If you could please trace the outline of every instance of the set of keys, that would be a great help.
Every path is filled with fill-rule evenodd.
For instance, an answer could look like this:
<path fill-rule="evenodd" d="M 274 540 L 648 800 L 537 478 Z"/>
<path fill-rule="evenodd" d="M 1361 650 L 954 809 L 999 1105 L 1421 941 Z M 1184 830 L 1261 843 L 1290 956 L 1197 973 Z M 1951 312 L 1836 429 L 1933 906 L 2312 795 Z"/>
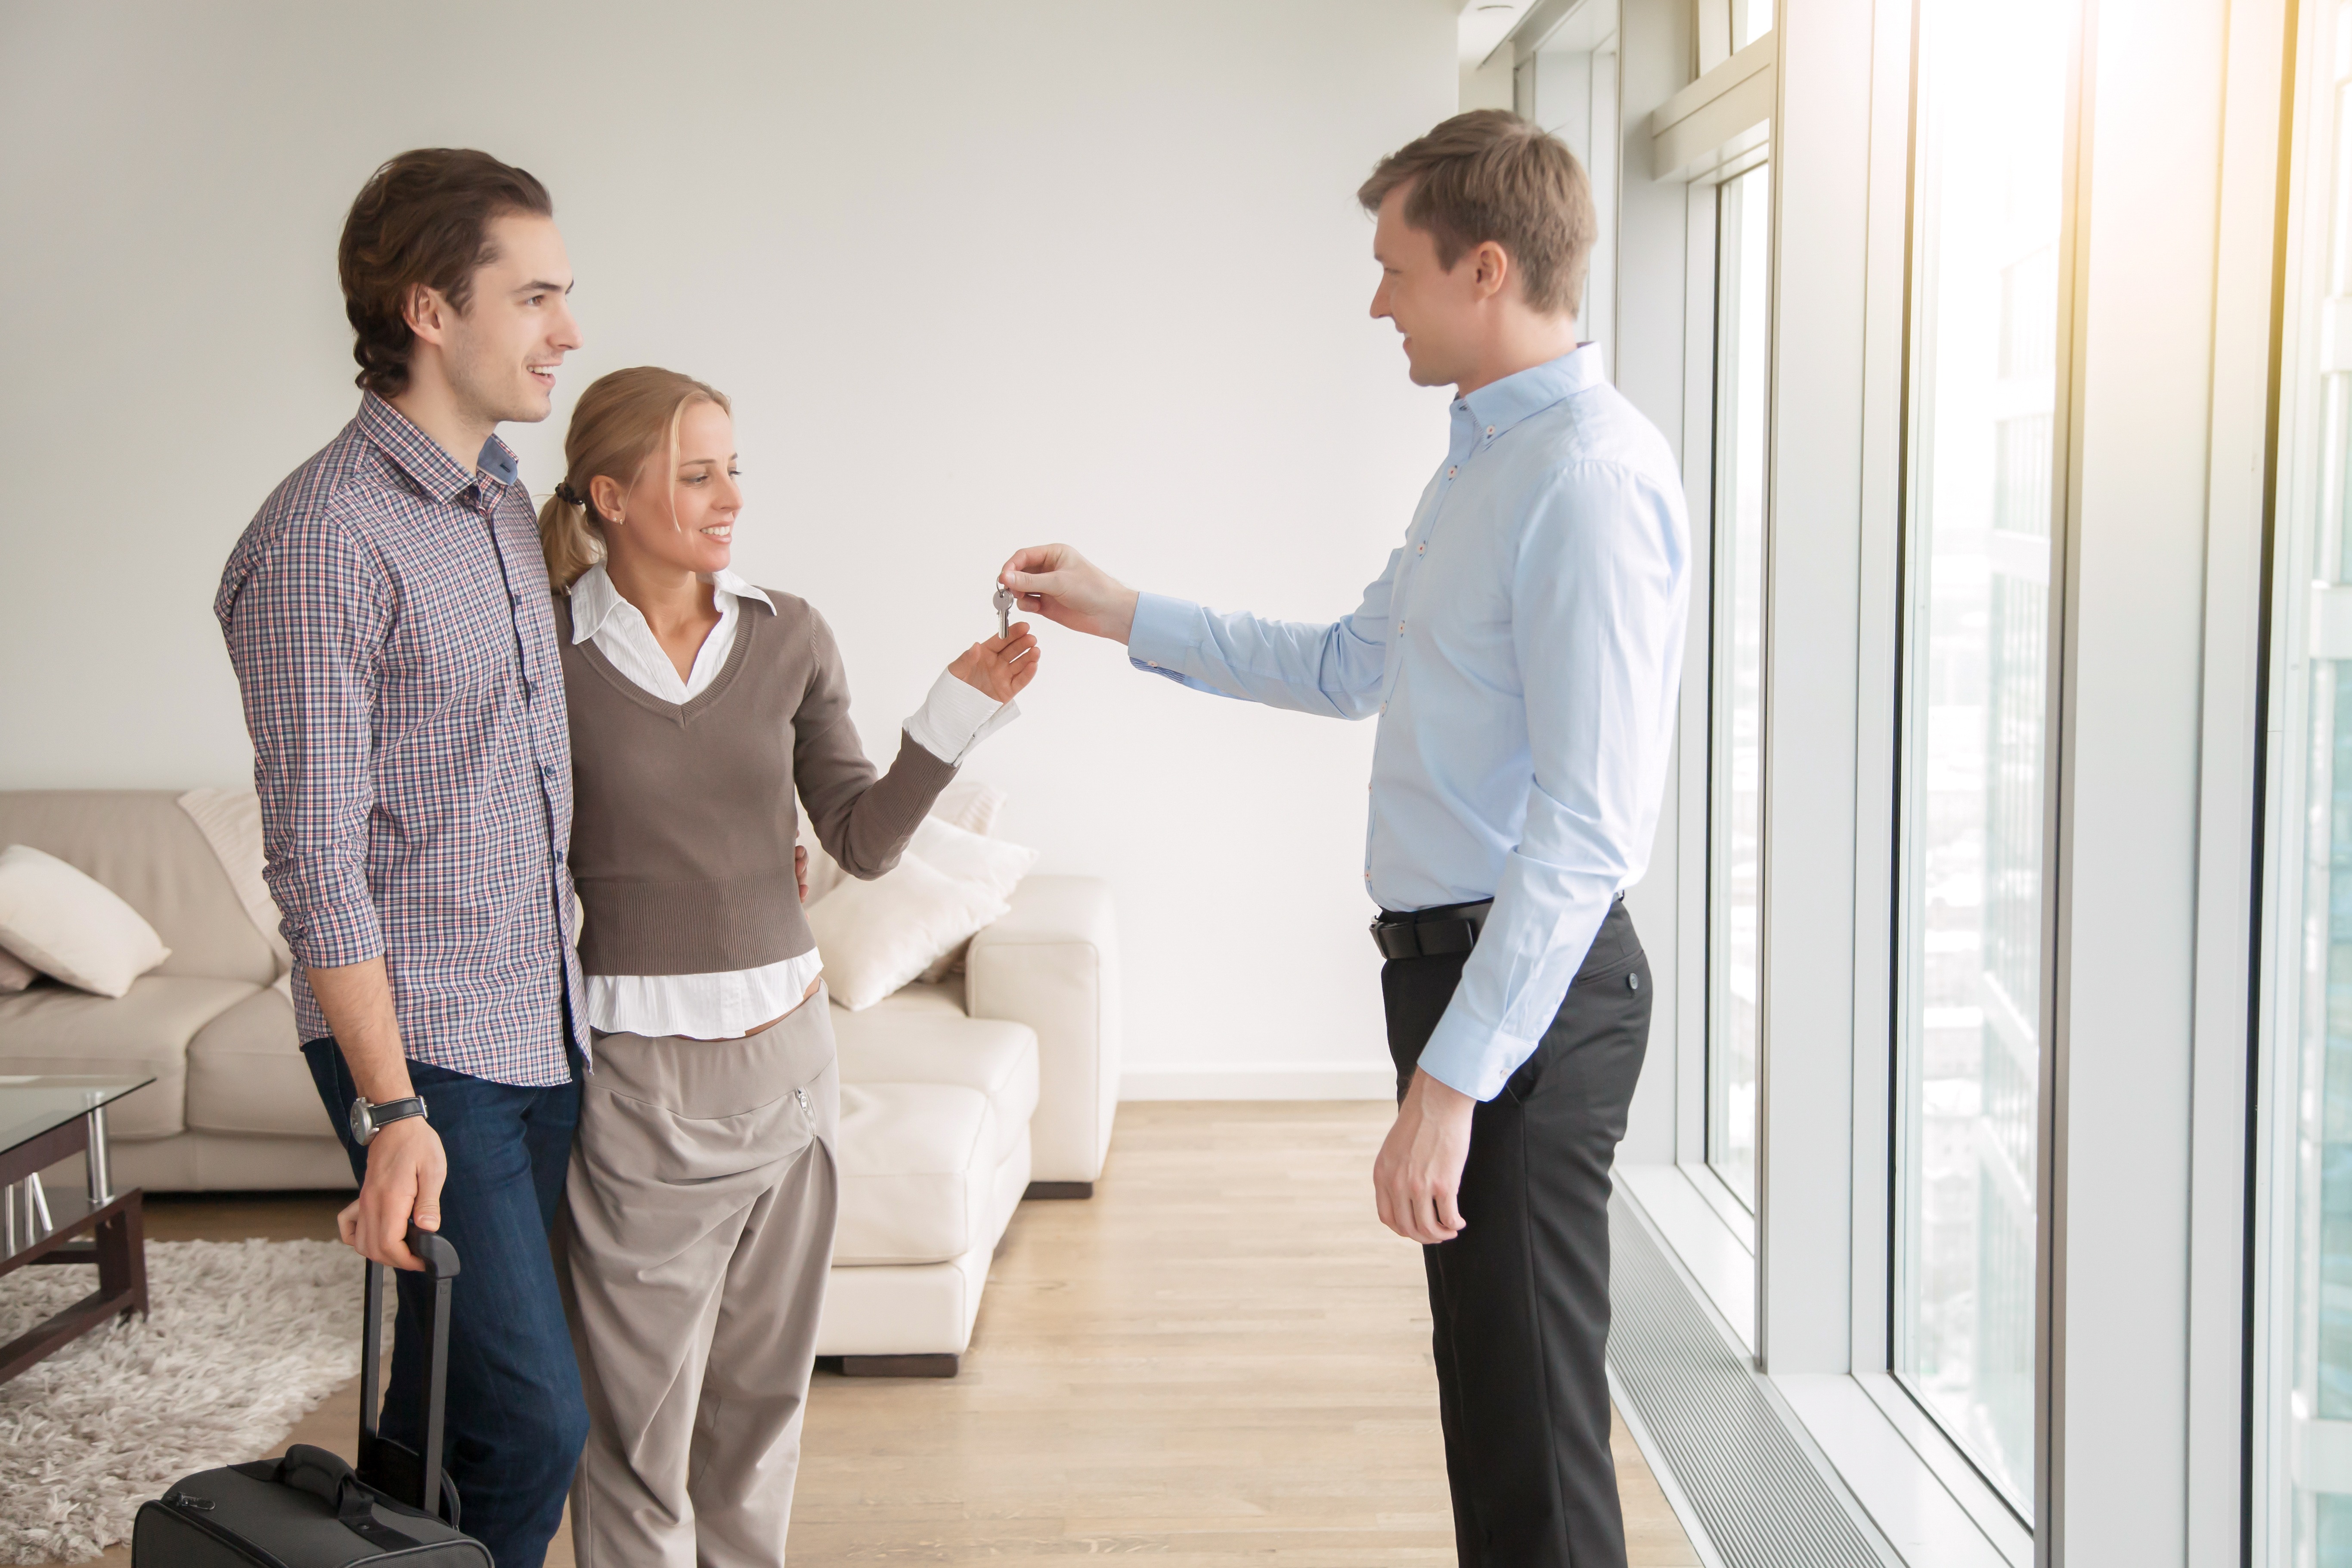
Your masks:
<path fill-rule="evenodd" d="M 993 595 L 992 603 L 998 616 L 1000 626 L 1000 638 L 1009 637 L 1010 629 L 1010 616 L 1016 603 L 1015 596 L 1008 588 L 999 585 Z"/>

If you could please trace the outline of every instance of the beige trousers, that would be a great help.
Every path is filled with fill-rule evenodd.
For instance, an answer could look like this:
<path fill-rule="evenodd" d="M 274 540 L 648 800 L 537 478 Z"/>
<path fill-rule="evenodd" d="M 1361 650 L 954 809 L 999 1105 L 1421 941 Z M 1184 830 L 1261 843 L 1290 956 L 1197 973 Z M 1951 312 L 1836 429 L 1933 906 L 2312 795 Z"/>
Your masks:
<path fill-rule="evenodd" d="M 838 1085 L 827 995 L 823 990 L 781 1021 L 751 1037 L 719 1042 L 619 1033 L 597 1036 L 568 1178 L 563 1279 L 592 1426 L 572 1492 L 573 1543 L 580 1568 L 773 1568 L 782 1563 L 803 1421 L 836 1221 Z"/>

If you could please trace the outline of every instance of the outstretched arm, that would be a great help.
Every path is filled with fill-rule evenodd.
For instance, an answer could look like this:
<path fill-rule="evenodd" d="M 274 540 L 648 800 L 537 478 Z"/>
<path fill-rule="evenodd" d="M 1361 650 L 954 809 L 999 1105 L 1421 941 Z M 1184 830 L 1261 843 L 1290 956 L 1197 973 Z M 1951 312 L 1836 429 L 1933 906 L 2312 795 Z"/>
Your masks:
<path fill-rule="evenodd" d="M 1386 654 L 1389 603 L 1399 552 L 1392 552 L 1381 576 L 1368 587 L 1357 612 L 1335 624 L 1298 623 L 1264 619 L 1245 613 L 1219 613 L 1183 600 L 1137 593 L 1099 569 L 1066 544 L 1024 548 L 1009 560 L 999 580 L 1018 595 L 1023 605 L 1066 627 L 1124 643 L 1134 666 L 1198 689 L 1301 711 L 1347 718 L 1363 718 L 1374 712 Z"/>
<path fill-rule="evenodd" d="M 878 774 L 866 758 L 850 715 L 847 680 L 830 628 L 812 612 L 813 677 L 793 719 L 793 778 L 814 835 L 845 870 L 864 880 L 894 868 L 921 820 L 972 746 L 1017 715 L 1012 700 L 1034 678 L 1039 662 L 1035 642 L 1025 623 L 1013 626 L 1006 635 L 972 645 L 948 668 L 921 709 L 906 721 L 898 755 L 887 771 Z"/>

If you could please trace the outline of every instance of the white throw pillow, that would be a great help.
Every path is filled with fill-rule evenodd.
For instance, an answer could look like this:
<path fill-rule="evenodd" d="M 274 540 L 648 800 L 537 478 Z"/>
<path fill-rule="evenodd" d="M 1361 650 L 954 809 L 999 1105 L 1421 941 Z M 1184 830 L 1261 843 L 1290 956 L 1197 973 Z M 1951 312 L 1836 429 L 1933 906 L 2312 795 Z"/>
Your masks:
<path fill-rule="evenodd" d="M 19 993 L 26 989 L 37 978 L 38 973 L 4 948 L 0 948 L 0 994 Z"/>
<path fill-rule="evenodd" d="M 910 844 L 909 854 L 918 854 L 935 868 L 959 879 L 981 883 L 1007 900 L 1037 858 L 1037 852 L 1028 847 L 974 835 L 935 816 L 920 825 Z M 965 964 L 970 944 L 968 939 L 938 956 L 919 977 L 925 984 L 942 984 Z"/>
<path fill-rule="evenodd" d="M 30 847 L 17 843 L 0 852 L 0 944 L 35 968 L 75 987 L 111 997 L 124 996 L 136 978 L 171 956 L 152 926 L 121 897 L 71 865 Z"/>
<path fill-rule="evenodd" d="M 1037 850 L 1004 840 L 987 837 L 932 816 L 920 823 L 911 839 L 908 851 L 949 877 L 989 886 L 999 897 L 1007 899 L 1038 859 Z"/>
<path fill-rule="evenodd" d="M 871 882 L 848 879 L 806 911 L 817 942 L 831 997 L 854 1012 L 870 1007 L 916 978 L 933 962 L 1008 911 L 1009 906 L 990 886 L 949 877 L 909 853 L 890 873 Z"/>
<path fill-rule="evenodd" d="M 940 821 L 983 837 L 991 833 L 1007 798 L 1003 790 L 980 781 L 959 778 L 950 783 L 935 802 L 926 821 Z M 850 879 L 815 838 L 804 804 L 800 809 L 801 844 L 809 855 L 807 904 L 814 905 Z"/>
<path fill-rule="evenodd" d="M 930 809 L 929 818 L 940 820 L 982 837 L 991 836 L 1007 797 L 1002 789 L 981 781 L 959 776 L 944 788 Z"/>

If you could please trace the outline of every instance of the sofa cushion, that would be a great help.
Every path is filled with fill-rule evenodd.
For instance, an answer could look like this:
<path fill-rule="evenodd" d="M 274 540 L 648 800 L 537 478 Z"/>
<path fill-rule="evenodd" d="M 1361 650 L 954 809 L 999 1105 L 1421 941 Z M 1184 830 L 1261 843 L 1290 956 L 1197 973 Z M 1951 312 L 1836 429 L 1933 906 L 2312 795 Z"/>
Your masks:
<path fill-rule="evenodd" d="M 0 791 L 0 845 L 22 843 L 40 849 L 86 872 L 132 906 L 153 928 L 171 954 L 152 973 L 163 977 L 204 976 L 268 984 L 277 975 L 275 957 L 242 906 L 226 873 L 196 825 L 178 805 L 176 791 Z"/>
<path fill-rule="evenodd" d="M 0 849 L 0 945 L 31 966 L 80 990 L 111 998 L 122 997 L 134 979 L 162 964 L 171 955 L 150 923 L 120 896 L 80 869 L 31 845 L 11 844 Z"/>
<path fill-rule="evenodd" d="M 290 1002 L 277 987 L 265 987 L 208 1023 L 191 1041 L 187 1052 L 186 1121 L 189 1129 L 220 1132 L 332 1138 L 335 1134 L 301 1053 Z"/>
<path fill-rule="evenodd" d="M 842 1186 L 835 1262 L 839 1266 L 930 1263 L 958 1258 L 989 1238 L 995 1176 L 1003 1156 L 992 1150 L 994 1118 L 986 1096 L 972 1088 L 935 1083 L 843 1084 L 837 1152 Z"/>
<path fill-rule="evenodd" d="M 833 1015 L 842 1080 L 845 1084 L 926 1083 L 955 1085 L 974 1089 L 987 1097 L 992 1111 L 987 1155 L 1000 1160 L 1020 1131 L 1028 1127 L 1039 1097 L 1038 1049 L 1034 1033 L 1026 1025 L 1003 1020 L 977 1020 L 967 1017 L 946 987 L 911 984 L 873 1008 L 854 1014 L 836 1007 Z"/>
<path fill-rule="evenodd" d="M 1026 1187 L 1031 1171 L 1026 1141 L 1023 1139 L 992 1175 L 990 1220 L 978 1245 L 956 1258 L 932 1264 L 837 1267 L 831 1273 L 819 1321 L 815 1352 L 821 1355 L 956 1354 L 968 1347 L 992 1254 Z"/>
<path fill-rule="evenodd" d="M 108 1111 L 110 1135 L 130 1139 L 166 1136 L 183 1130 L 188 1044 L 201 1029 L 262 989 L 240 981 L 149 974 L 138 978 L 122 999 L 103 998 L 47 983 L 0 998 L 0 1073 L 154 1076 L 156 1082 L 115 1103 Z"/>

